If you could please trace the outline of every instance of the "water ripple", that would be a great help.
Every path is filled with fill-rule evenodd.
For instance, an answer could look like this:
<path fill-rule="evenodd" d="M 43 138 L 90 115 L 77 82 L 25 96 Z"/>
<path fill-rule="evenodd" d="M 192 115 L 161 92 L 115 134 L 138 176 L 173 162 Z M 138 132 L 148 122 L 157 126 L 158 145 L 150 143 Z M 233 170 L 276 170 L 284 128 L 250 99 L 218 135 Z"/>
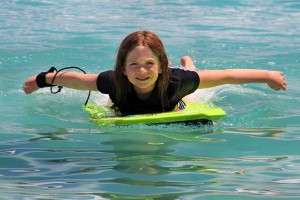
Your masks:
<path fill-rule="evenodd" d="M 0 2 L 0 68 L 3 75 L 0 80 L 1 89 L 0 94 L 1 121 L 0 126 L 0 193 L 7 199 L 208 199 L 276 199 L 299 198 L 300 157 L 299 146 L 299 71 L 300 27 L 299 0 L 272 0 L 268 1 L 254 0 L 209 1 L 185 0 L 168 1 L 162 0 L 147 1 L 125 0 L 121 2 L 108 0 L 97 1 L 11 0 Z M 22 83 L 27 77 L 44 69 L 49 69 L 49 65 L 62 66 L 77 65 L 95 73 L 113 66 L 116 49 L 124 36 L 136 29 L 150 29 L 158 33 L 163 40 L 170 58 L 175 65 L 179 65 L 179 57 L 186 54 L 192 56 L 199 69 L 248 68 L 274 69 L 284 71 L 290 87 L 286 93 L 275 93 L 263 85 L 224 86 L 202 91 L 194 96 L 197 101 L 208 99 L 225 109 L 229 115 L 211 127 L 205 127 L 177 125 L 114 127 L 99 127 L 91 123 L 80 107 L 86 97 L 86 93 L 65 90 L 58 95 L 51 96 L 46 88 L 26 98 L 21 88 Z M 106 103 L 107 98 L 97 94 L 90 99 L 100 103 Z"/>

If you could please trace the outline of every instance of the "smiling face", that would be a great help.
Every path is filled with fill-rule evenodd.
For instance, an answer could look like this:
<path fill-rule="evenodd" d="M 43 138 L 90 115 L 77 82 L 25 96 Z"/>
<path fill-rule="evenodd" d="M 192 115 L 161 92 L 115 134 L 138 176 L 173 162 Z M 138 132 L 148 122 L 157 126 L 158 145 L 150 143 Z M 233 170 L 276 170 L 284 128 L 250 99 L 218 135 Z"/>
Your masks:
<path fill-rule="evenodd" d="M 151 50 L 143 46 L 136 46 L 128 55 L 125 64 L 125 68 L 123 74 L 127 76 L 128 80 L 132 83 L 137 94 L 140 99 L 146 99 L 150 95 L 154 88 L 159 74 L 161 73 L 161 69 L 160 64 L 158 59 Z"/>
<path fill-rule="evenodd" d="M 128 98 L 134 91 L 140 99 L 147 99 L 155 88 L 157 87 L 157 93 L 163 110 L 168 103 L 168 99 L 167 92 L 170 74 L 168 66 L 168 58 L 162 42 L 156 34 L 150 31 L 143 30 L 134 32 L 126 36 L 119 46 L 115 64 L 113 78 L 114 76 L 114 86 L 116 94 L 114 101 L 114 105 L 117 107 L 121 107 L 128 104 Z M 132 61 L 136 62 L 142 67 L 130 67 Z"/>

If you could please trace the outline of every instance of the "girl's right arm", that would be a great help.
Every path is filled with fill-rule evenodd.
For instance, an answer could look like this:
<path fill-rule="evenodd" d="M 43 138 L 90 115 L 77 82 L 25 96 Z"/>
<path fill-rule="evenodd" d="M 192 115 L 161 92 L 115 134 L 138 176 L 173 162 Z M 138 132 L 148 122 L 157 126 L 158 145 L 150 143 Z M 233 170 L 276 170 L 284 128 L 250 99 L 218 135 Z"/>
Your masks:
<path fill-rule="evenodd" d="M 84 74 L 77 72 L 58 72 L 53 83 L 55 85 L 61 86 L 74 89 L 81 90 L 98 91 L 98 89 L 96 83 L 99 74 Z M 38 83 L 37 85 L 36 79 L 38 75 L 36 75 L 27 79 L 25 83 L 24 84 L 23 89 L 26 94 L 30 94 L 33 92 L 37 91 L 39 88 Z M 47 73 L 45 77 L 45 82 L 50 85 L 56 73 Z"/>

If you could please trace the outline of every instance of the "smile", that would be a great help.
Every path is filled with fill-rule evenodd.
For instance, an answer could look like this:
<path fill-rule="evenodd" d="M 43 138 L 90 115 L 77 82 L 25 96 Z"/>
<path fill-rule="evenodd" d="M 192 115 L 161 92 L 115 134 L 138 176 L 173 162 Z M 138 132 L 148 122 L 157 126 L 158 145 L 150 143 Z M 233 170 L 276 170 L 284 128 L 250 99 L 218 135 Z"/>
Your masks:
<path fill-rule="evenodd" d="M 148 77 L 142 78 L 137 77 L 136 79 L 140 81 L 145 81 L 151 78 Z"/>

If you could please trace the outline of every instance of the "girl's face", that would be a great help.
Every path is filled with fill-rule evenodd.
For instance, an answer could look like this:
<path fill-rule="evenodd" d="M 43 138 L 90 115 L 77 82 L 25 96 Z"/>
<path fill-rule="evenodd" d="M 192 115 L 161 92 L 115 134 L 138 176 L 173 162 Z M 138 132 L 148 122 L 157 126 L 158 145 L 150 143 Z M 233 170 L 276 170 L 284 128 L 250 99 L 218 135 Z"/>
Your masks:
<path fill-rule="evenodd" d="M 150 95 L 154 88 L 159 74 L 161 73 L 161 69 L 160 64 L 157 58 L 150 49 L 143 46 L 137 46 L 129 53 L 126 60 L 124 72 L 123 73 L 127 76 L 128 80 L 132 83 L 137 94 L 141 99 L 146 98 Z"/>

